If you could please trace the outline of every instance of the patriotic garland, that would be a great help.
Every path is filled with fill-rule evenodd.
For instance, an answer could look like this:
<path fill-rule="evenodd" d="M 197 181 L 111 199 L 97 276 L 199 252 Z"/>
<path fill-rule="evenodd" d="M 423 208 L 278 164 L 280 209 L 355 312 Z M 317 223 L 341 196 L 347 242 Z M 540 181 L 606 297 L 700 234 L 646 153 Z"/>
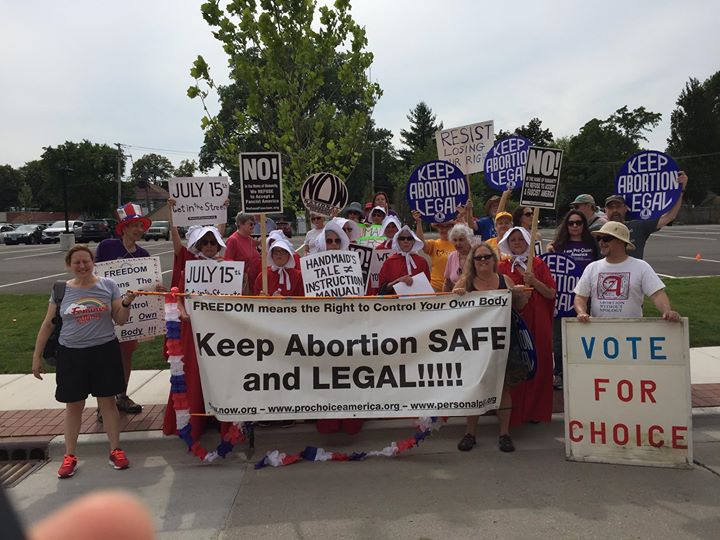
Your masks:
<path fill-rule="evenodd" d="M 239 422 L 234 422 L 223 436 L 221 441 L 214 451 L 207 451 L 199 442 L 194 440 L 192 436 L 190 421 L 191 414 L 189 409 L 184 371 L 180 315 L 176 294 L 179 288 L 173 287 L 170 293 L 166 294 L 164 308 L 166 324 L 166 345 L 171 374 L 170 380 L 171 386 L 171 396 L 176 416 L 177 435 L 187 444 L 189 450 L 201 460 L 206 463 L 211 463 L 219 457 L 224 458 L 232 451 L 236 443 L 246 441 L 246 433 Z"/>

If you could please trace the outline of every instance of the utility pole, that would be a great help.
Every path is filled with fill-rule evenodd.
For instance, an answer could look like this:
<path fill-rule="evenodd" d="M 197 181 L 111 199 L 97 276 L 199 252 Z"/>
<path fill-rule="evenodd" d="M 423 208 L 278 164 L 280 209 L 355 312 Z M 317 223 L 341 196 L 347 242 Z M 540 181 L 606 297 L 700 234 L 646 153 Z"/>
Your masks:
<path fill-rule="evenodd" d="M 376 149 L 372 148 L 371 153 L 371 192 L 371 196 L 374 196 L 375 192 L 375 150 Z"/>
<path fill-rule="evenodd" d="M 121 143 L 114 143 L 117 147 L 118 151 L 117 166 L 117 204 L 116 208 L 120 208 L 122 206 L 121 197 L 121 186 L 122 164 L 124 157 Z"/>

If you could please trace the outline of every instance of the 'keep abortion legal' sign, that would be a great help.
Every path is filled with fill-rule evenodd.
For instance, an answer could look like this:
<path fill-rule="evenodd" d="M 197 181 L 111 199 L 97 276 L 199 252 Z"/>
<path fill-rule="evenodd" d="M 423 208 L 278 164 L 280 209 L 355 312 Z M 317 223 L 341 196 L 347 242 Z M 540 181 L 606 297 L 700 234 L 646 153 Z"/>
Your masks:
<path fill-rule="evenodd" d="M 554 209 L 556 204 L 563 152 L 561 149 L 537 147 L 532 146 L 528 149 L 528 153 L 525 176 L 522 188 L 520 204 L 525 206 Z"/>
<path fill-rule="evenodd" d="M 642 151 L 631 156 L 620 169 L 616 177 L 616 193 L 624 196 L 628 211 L 628 218 L 645 220 L 658 218 L 669 210 L 677 201 L 681 195 L 681 187 L 678 182 L 679 168 L 671 156 L 657 151 Z"/>
<path fill-rule="evenodd" d="M 282 167 L 280 153 L 260 153 L 241 153 L 239 164 L 240 168 L 241 194 L 242 212 L 247 213 L 283 213 Z"/>
<path fill-rule="evenodd" d="M 560 253 L 545 253 L 540 256 L 548 267 L 556 283 L 555 312 L 555 318 L 560 318 L 574 316 L 576 315 L 573 305 L 575 295 L 574 292 L 575 287 L 583 272 L 581 265 L 577 264 L 571 257 Z"/>
<path fill-rule="evenodd" d="M 520 188 L 524 179 L 527 160 L 528 150 L 532 144 L 529 139 L 519 136 L 512 136 L 497 142 L 492 146 L 485 157 L 484 172 L 485 181 L 491 188 L 503 191 L 509 188 L 514 189 Z"/>
<path fill-rule="evenodd" d="M 421 165 L 413 171 L 407 184 L 406 195 L 410 209 L 419 211 L 423 220 L 432 223 L 440 223 L 454 219 L 457 206 L 468 202 L 469 188 L 465 175 L 461 169 L 449 162 L 438 160 L 428 162 Z"/>
<path fill-rule="evenodd" d="M 467 175 L 483 171 L 483 164 L 485 157 L 493 142 L 494 136 L 494 121 L 487 121 L 464 126 L 441 130 L 436 133 L 436 143 L 439 160 L 449 161 L 458 167 Z"/>
<path fill-rule="evenodd" d="M 170 178 L 168 185 L 170 197 L 175 199 L 175 204 L 172 210 L 174 226 L 211 225 L 227 222 L 227 210 L 225 203 L 229 195 L 229 177 L 184 177 L 182 178 Z"/>

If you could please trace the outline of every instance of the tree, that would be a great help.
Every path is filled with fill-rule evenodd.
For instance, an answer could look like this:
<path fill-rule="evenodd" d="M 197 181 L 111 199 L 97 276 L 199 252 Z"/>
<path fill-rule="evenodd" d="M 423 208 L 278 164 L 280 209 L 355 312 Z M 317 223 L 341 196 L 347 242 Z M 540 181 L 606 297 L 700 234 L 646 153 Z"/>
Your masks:
<path fill-rule="evenodd" d="M 51 211 L 56 209 L 56 199 L 52 192 L 50 184 L 49 174 L 45 165 L 42 160 L 35 160 L 27 162 L 20 168 L 24 181 L 29 187 L 32 193 L 33 199 L 33 206 L 43 211 Z"/>
<path fill-rule="evenodd" d="M 197 163 L 193 160 L 182 160 L 178 166 L 174 171 L 173 175 L 176 177 L 193 177 L 197 169 Z"/>
<path fill-rule="evenodd" d="M 174 167 L 168 158 L 158 154 L 150 153 L 142 156 L 133 164 L 130 175 L 133 180 L 137 183 L 147 182 L 156 184 L 163 185 L 165 180 L 173 175 L 174 171 Z"/>
<path fill-rule="evenodd" d="M 63 177 L 59 170 L 63 167 L 69 167 L 73 170 L 66 177 L 69 208 L 91 216 L 105 217 L 114 209 L 117 167 L 117 149 L 104 144 L 94 144 L 86 139 L 79 143 L 67 142 L 57 147 L 45 147 L 41 160 L 43 170 L 36 179 L 45 183 L 44 196 L 47 196 L 50 202 L 43 205 L 48 209 L 57 210 L 62 209 Z M 35 189 L 30 178 L 26 175 L 26 181 Z"/>
<path fill-rule="evenodd" d="M 392 195 L 394 191 L 393 180 L 399 170 L 400 164 L 395 149 L 392 144 L 392 131 L 376 127 L 371 119 L 367 140 L 357 164 L 347 177 L 346 182 L 349 194 L 349 201 L 356 201 L 363 202 L 371 200 L 373 193 L 379 191 L 384 191 Z M 373 150 L 375 151 L 374 161 L 375 181 L 373 186 L 372 180 Z M 394 198 L 391 203 L 397 203 Z"/>
<path fill-rule="evenodd" d="M 32 207 L 33 197 L 32 189 L 30 187 L 24 180 L 21 185 L 20 189 L 18 193 L 18 203 L 22 209 L 28 209 Z"/>
<path fill-rule="evenodd" d="M 522 136 L 530 140 L 534 146 L 540 146 L 549 147 L 553 145 L 554 136 L 549 129 L 542 129 L 542 121 L 536 117 L 531 119 L 527 125 L 523 125 L 515 129 L 513 133 L 501 130 L 496 136 L 496 141 L 502 140 L 511 136 Z"/>
<path fill-rule="evenodd" d="M 190 72 L 197 82 L 188 89 L 188 97 L 202 99 L 206 114 L 200 123 L 205 133 L 205 152 L 201 152 L 201 167 L 213 161 L 220 164 L 235 179 L 239 151 L 282 151 L 285 199 L 290 207 L 298 205 L 300 187 L 310 174 L 324 170 L 346 177 L 357 163 L 367 134 L 371 112 L 381 93 L 379 86 L 369 81 L 367 73 L 374 56 L 365 50 L 367 43 L 365 32 L 350 16 L 350 0 L 336 0 L 333 7 L 323 6 L 317 9 L 314 0 L 237 0 L 222 8 L 218 0 L 203 3 L 201 10 L 205 21 L 215 29 L 213 35 L 222 42 L 229 59 L 231 85 L 219 89 L 209 74 L 209 67 L 201 55 L 197 57 Z M 217 117 L 209 113 L 206 100 L 213 89 L 217 91 L 222 104 Z"/>
<path fill-rule="evenodd" d="M 414 107 L 406 117 L 410 124 L 409 130 L 401 129 L 400 134 L 401 141 L 407 148 L 400 149 L 398 153 L 406 165 L 414 167 L 422 163 L 430 160 L 437 159 L 437 153 L 435 139 L 435 133 L 443 128 L 442 123 L 436 124 L 436 115 L 433 114 L 431 109 L 426 103 L 421 101 Z"/>
<path fill-rule="evenodd" d="M 21 172 L 8 165 L 2 165 L 0 168 L 0 209 L 7 209 L 18 205 L 18 195 L 20 191 L 23 180 Z"/>
<path fill-rule="evenodd" d="M 691 180 L 687 187 L 687 198 L 699 204 L 711 189 L 718 191 L 717 172 L 720 166 L 720 70 L 701 84 L 698 79 L 690 78 L 677 99 L 677 108 L 671 113 L 671 133 L 668 139 L 668 153 L 678 158 L 680 166 L 687 170 Z"/>

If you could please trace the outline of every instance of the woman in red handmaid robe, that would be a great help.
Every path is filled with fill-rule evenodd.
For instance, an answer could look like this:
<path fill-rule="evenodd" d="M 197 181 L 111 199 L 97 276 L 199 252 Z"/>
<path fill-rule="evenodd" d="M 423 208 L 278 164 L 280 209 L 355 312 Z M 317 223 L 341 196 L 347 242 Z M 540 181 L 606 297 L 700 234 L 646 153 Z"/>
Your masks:
<path fill-rule="evenodd" d="M 520 383 L 511 391 L 513 407 L 511 418 L 511 426 L 517 426 L 527 422 L 550 422 L 552 413 L 553 389 L 552 327 L 556 289 L 556 285 L 548 268 L 542 259 L 534 256 L 531 272 L 527 266 L 530 242 L 530 236 L 527 230 L 521 227 L 513 227 L 503 237 L 498 244 L 499 251 L 511 258 L 500 261 L 498 265 L 498 272 L 510 276 L 515 284 L 525 285 L 533 289 L 527 305 L 518 312 L 533 336 L 537 361 L 536 375 L 531 379 Z"/>

